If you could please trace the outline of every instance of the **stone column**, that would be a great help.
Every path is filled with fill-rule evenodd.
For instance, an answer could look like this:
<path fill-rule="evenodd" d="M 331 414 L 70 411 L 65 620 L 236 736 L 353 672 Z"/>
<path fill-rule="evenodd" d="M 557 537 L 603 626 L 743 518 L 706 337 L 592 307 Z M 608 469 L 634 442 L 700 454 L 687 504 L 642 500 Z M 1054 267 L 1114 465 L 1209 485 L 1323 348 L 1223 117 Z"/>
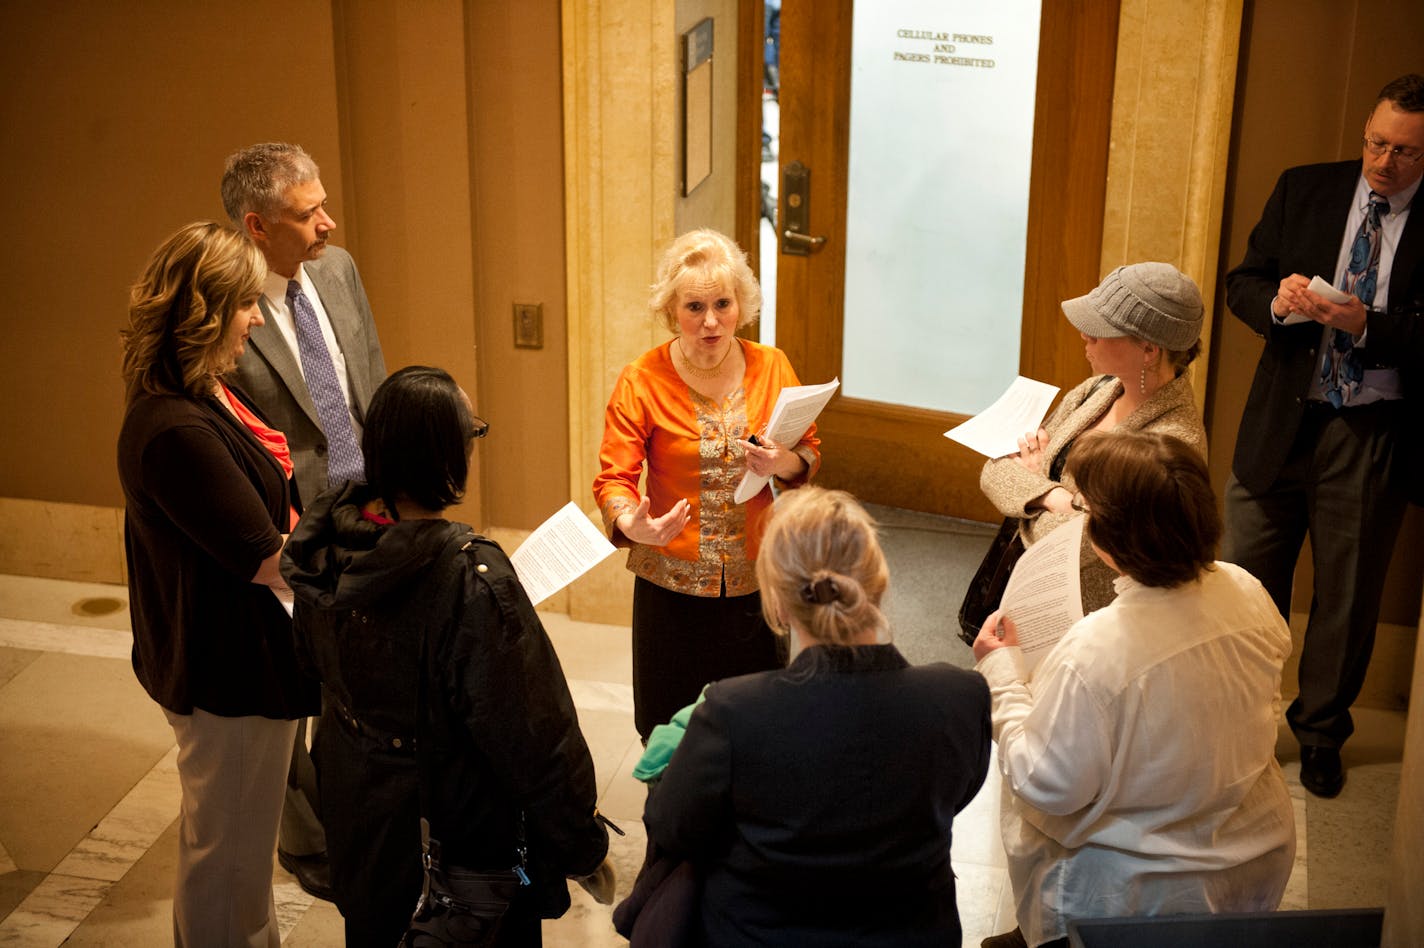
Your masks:
<path fill-rule="evenodd" d="M 654 0 L 565 0 L 562 6 L 569 385 L 570 497 L 601 523 L 590 496 L 603 424 L 603 411 L 620 367 L 667 336 L 647 315 L 648 289 L 659 252 L 674 237 L 677 170 L 675 145 L 678 66 L 673 4 Z M 632 584 L 621 554 L 611 557 L 570 589 L 569 615 L 589 621 L 628 622 Z"/>
<path fill-rule="evenodd" d="M 1104 273 L 1124 263 L 1157 260 L 1173 263 L 1197 281 L 1209 309 L 1202 333 L 1204 352 L 1195 365 L 1194 382 L 1199 407 L 1203 403 L 1206 384 L 1206 340 L 1210 338 L 1222 220 L 1242 11 L 1242 0 L 1121 0 L 1101 266 Z"/>

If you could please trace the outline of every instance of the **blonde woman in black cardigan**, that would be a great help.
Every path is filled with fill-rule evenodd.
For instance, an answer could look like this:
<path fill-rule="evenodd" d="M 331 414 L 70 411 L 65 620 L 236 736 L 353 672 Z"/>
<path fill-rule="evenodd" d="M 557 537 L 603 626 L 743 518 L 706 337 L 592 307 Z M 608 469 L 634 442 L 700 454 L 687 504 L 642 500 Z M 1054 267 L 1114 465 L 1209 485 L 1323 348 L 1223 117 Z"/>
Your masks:
<path fill-rule="evenodd" d="M 808 486 L 782 495 L 775 504 L 756 565 L 767 622 L 796 637 L 803 649 L 788 668 L 727 679 L 709 687 L 644 814 L 649 837 L 664 853 L 696 863 L 704 877 L 699 922 L 707 945 L 932 946 L 959 944 L 962 938 L 949 848 L 953 816 L 972 800 L 986 776 L 989 753 L 989 695 L 981 676 L 946 664 L 911 666 L 890 642 L 888 623 L 879 606 L 889 578 L 873 522 L 852 496 Z"/>

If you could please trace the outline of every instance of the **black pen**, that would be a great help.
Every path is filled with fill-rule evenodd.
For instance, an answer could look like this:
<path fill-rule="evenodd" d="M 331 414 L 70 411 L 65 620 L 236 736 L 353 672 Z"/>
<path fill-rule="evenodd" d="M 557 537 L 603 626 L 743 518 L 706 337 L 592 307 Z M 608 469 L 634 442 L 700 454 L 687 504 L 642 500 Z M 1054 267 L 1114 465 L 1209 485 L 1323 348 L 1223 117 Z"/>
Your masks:
<path fill-rule="evenodd" d="M 746 440 L 751 444 L 758 447 L 763 447 L 761 442 L 756 434 L 750 434 Z"/>
<path fill-rule="evenodd" d="M 600 822 L 620 836 L 627 836 L 626 832 L 624 831 L 612 821 L 595 808 L 594 817 Z"/>

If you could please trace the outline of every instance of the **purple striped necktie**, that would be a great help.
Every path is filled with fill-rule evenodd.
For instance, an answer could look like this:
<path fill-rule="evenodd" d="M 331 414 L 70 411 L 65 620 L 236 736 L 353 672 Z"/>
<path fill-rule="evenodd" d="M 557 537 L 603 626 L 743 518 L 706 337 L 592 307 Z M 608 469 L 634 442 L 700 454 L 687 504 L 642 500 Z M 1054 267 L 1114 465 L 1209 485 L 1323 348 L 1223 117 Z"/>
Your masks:
<path fill-rule="evenodd" d="M 328 444 L 328 486 L 350 480 L 365 481 L 364 460 L 355 435 L 350 412 L 314 309 L 297 280 L 290 280 L 287 289 L 287 301 L 294 317 L 302 372 Z"/>

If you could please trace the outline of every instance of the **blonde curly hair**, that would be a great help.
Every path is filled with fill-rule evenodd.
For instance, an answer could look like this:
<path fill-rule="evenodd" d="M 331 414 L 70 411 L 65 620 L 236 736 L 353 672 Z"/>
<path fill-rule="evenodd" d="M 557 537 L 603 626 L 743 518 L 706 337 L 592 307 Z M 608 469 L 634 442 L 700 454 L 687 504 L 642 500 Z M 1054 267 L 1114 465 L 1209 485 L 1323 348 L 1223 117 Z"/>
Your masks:
<path fill-rule="evenodd" d="M 652 316 L 675 334 L 679 331 L 674 309 L 678 292 L 689 282 L 695 280 L 730 287 L 736 297 L 739 309 L 738 329 L 759 319 L 762 303 L 762 294 L 744 251 L 732 239 L 721 233 L 710 229 L 697 229 L 681 235 L 666 250 L 658 266 L 655 282 L 650 289 L 649 308 Z"/>

